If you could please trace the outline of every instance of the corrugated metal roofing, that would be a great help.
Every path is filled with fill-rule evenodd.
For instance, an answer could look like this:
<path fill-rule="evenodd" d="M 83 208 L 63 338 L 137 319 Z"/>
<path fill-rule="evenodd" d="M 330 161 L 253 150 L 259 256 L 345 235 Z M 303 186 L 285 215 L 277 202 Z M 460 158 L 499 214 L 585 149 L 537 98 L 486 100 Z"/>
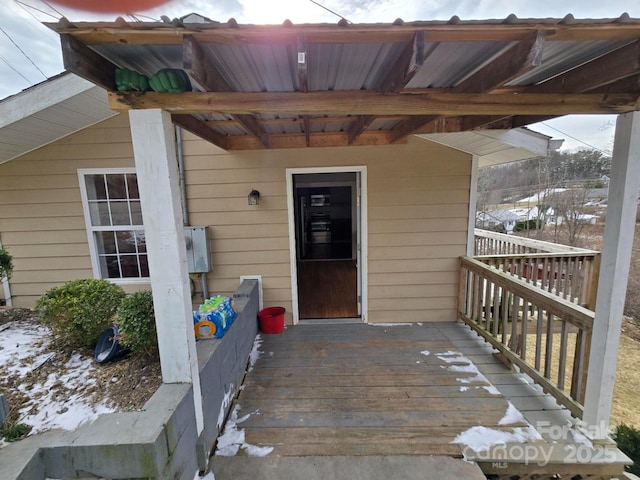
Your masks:
<path fill-rule="evenodd" d="M 510 50 L 527 35 L 537 31 L 546 33 L 541 64 L 525 71 L 515 78 L 510 78 L 500 87 L 528 87 L 544 82 L 640 39 L 640 21 L 624 14 L 617 18 L 599 19 L 576 19 L 569 15 L 564 18 L 520 19 L 512 15 L 505 19 L 465 20 L 454 17 L 448 21 L 395 22 L 391 24 L 294 25 L 287 21 L 281 26 L 238 25 L 233 19 L 224 23 L 212 21 L 194 13 L 179 19 L 164 23 L 115 21 L 49 24 L 54 30 L 73 36 L 119 67 L 126 67 L 150 76 L 162 68 L 183 68 L 181 36 L 189 34 L 196 38 L 208 59 L 233 92 L 257 92 L 272 93 L 306 91 L 311 92 L 377 90 L 400 68 L 397 64 L 418 32 L 424 32 L 423 58 L 418 60 L 424 65 L 399 88 L 405 92 L 455 87 Z M 358 116 L 328 120 L 272 122 L 277 117 L 260 113 L 258 124 L 267 135 L 328 132 L 348 132 L 358 126 Z M 250 128 L 228 115 L 229 123 L 216 122 L 210 126 L 219 134 L 226 136 L 250 133 Z M 373 132 L 401 127 L 404 118 L 392 119 L 388 116 L 364 122 L 363 132 Z M 298 51 L 300 44 L 306 53 L 306 85 L 301 85 L 298 67 Z M 192 81 L 195 90 L 205 90 L 205 86 Z"/>

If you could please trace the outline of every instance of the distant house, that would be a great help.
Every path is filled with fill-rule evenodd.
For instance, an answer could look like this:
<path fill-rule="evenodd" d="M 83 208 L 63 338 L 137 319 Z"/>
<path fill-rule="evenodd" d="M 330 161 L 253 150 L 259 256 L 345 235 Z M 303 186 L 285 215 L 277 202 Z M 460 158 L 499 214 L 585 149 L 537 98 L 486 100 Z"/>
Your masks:
<path fill-rule="evenodd" d="M 508 209 L 499 209 L 495 210 L 476 212 L 476 227 L 486 229 L 492 230 L 501 225 L 504 227 L 506 233 L 512 233 L 517 222 L 523 220 L 523 217 L 522 217 Z"/>
<path fill-rule="evenodd" d="M 586 194 L 587 206 L 593 206 L 601 204 L 606 204 L 608 197 L 608 188 L 595 188 L 587 191 Z"/>

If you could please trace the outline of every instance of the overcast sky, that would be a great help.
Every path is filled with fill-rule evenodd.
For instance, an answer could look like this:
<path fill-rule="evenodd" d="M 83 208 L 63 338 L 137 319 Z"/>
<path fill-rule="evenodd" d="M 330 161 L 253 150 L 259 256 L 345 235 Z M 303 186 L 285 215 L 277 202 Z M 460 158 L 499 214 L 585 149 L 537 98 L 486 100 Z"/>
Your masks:
<path fill-rule="evenodd" d="M 577 18 L 616 18 L 625 12 L 635 18 L 640 18 L 640 0 L 415 0 L 316 0 L 322 5 L 355 23 L 381 22 L 390 23 L 399 17 L 406 21 L 425 20 L 446 20 L 456 15 L 462 19 L 479 19 L 504 18 L 513 13 L 521 18 L 561 18 L 570 13 Z M 95 20 L 113 21 L 118 14 L 97 15 L 60 6 L 53 0 L 47 4 L 40 0 L 0 0 L 0 100 L 63 71 L 58 35 L 45 27 L 40 22 L 55 22 L 63 15 L 72 21 Z M 333 23 L 339 20 L 337 16 L 308 0 L 172 0 L 156 9 L 137 13 L 140 20 L 160 19 L 161 14 L 173 18 L 196 12 L 222 23 L 233 17 L 240 23 L 267 24 L 281 24 L 286 18 L 295 23 Z M 564 149 L 595 147 L 608 152 L 612 148 L 615 123 L 615 116 L 568 116 L 532 126 L 535 130 L 553 137 L 565 139 Z"/>

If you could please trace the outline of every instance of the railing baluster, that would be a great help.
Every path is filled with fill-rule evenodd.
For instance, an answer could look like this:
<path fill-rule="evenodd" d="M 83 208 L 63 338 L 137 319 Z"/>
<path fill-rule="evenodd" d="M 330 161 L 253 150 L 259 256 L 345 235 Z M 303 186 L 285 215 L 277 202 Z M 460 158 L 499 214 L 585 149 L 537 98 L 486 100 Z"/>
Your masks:
<path fill-rule="evenodd" d="M 535 357 L 534 362 L 536 370 L 540 370 L 541 360 L 542 335 L 543 329 L 543 311 L 538 306 L 537 313 L 536 334 L 535 353 Z"/>
<path fill-rule="evenodd" d="M 554 316 L 549 311 L 547 314 L 547 330 L 545 352 L 545 356 L 544 377 L 551 380 L 551 369 L 553 357 Z"/>
<path fill-rule="evenodd" d="M 564 390 L 565 386 L 566 361 L 567 355 L 568 326 L 568 323 L 563 319 L 561 319 L 561 337 L 559 357 L 558 374 L 558 379 L 557 383 L 560 390 Z"/>
<path fill-rule="evenodd" d="M 584 359 L 586 348 L 586 332 L 583 330 L 579 330 L 577 334 L 575 351 L 574 356 L 573 369 L 571 383 L 571 396 L 581 402 L 583 401 L 581 397 L 583 389 L 582 387 L 584 367 Z"/>

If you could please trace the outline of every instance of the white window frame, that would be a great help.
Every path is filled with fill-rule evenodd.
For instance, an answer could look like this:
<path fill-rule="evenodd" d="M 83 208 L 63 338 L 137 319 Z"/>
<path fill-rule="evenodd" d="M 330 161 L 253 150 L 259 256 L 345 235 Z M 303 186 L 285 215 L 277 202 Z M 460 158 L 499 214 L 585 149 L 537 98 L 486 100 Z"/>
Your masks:
<path fill-rule="evenodd" d="M 103 279 L 100 266 L 99 254 L 94 233 L 96 230 L 91 221 L 85 176 L 90 175 L 129 174 L 137 174 L 136 169 L 132 167 L 126 167 L 122 168 L 101 168 L 79 169 L 77 170 L 85 222 L 85 227 L 87 235 L 92 267 L 94 278 L 99 279 Z M 150 284 L 150 277 L 128 277 L 126 278 L 103 278 L 115 284 Z"/>

